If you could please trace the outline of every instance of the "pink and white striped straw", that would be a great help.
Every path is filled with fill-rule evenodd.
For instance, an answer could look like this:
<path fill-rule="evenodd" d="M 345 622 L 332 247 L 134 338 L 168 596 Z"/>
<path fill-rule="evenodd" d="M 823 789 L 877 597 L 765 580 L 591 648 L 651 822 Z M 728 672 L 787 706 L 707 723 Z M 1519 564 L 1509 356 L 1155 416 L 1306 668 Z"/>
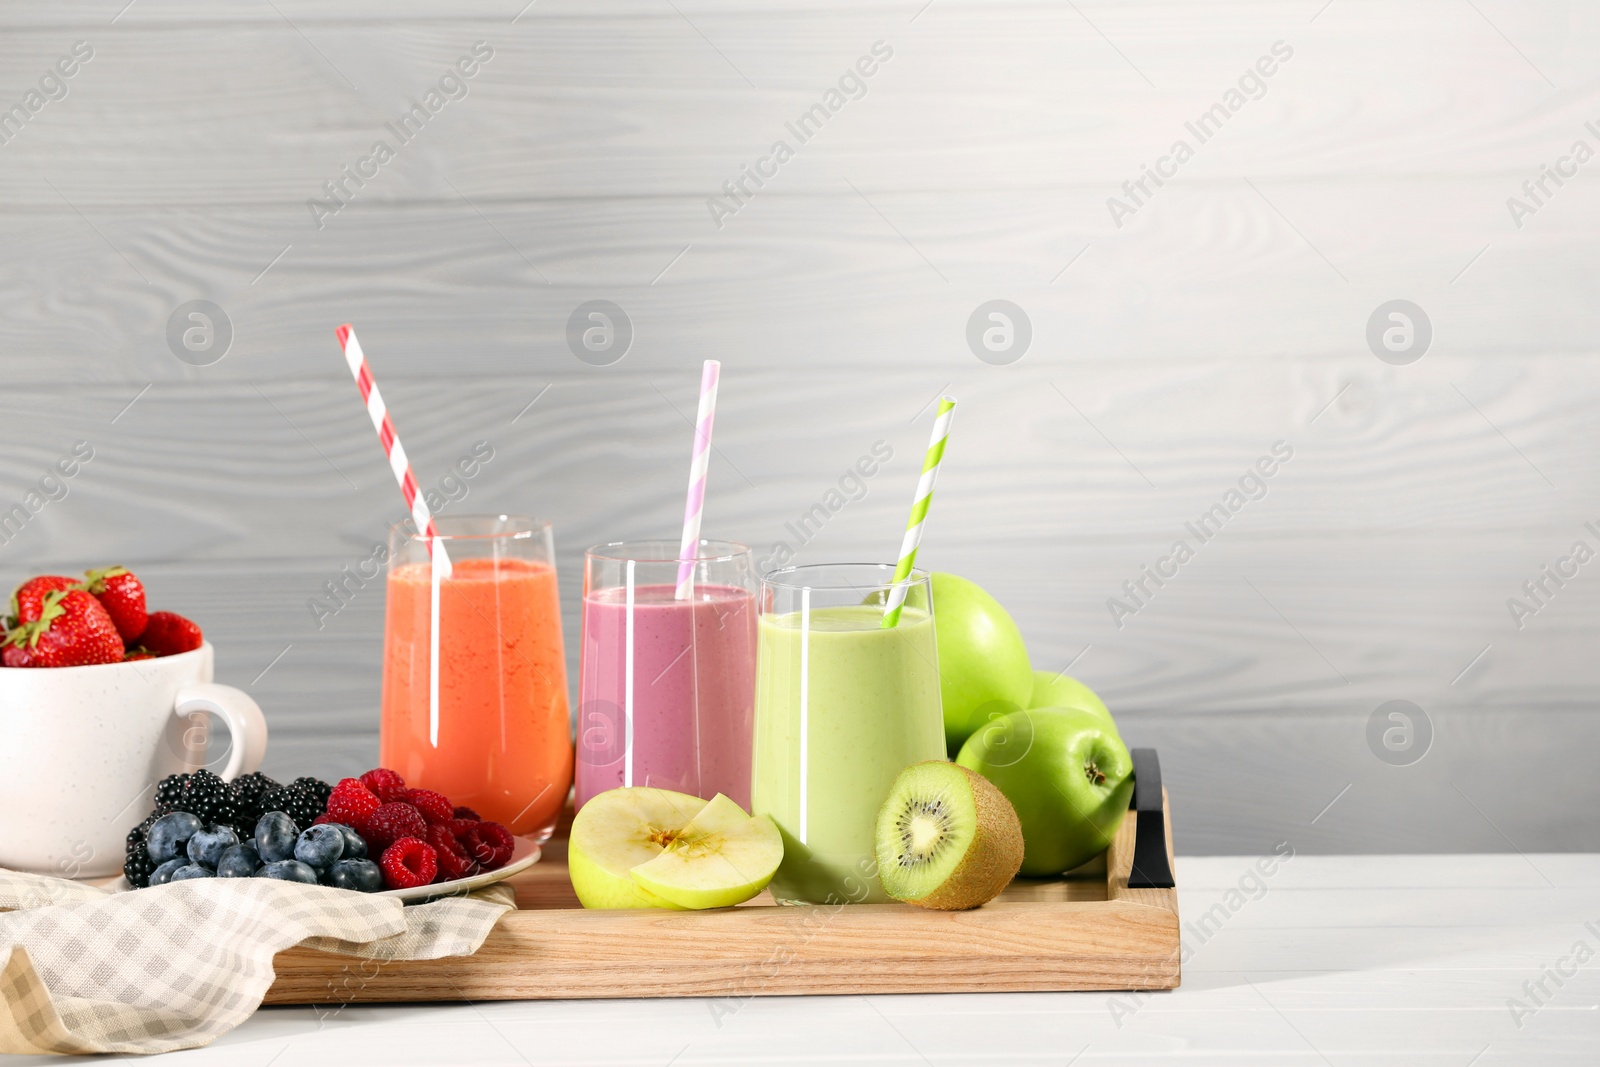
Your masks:
<path fill-rule="evenodd" d="M 381 443 L 410 511 L 419 535 L 424 536 L 430 556 L 437 554 L 442 577 L 449 577 L 451 568 L 442 544 L 438 542 L 438 531 L 416 479 L 360 345 L 351 325 L 345 324 L 336 329 L 336 334 Z"/>
<path fill-rule="evenodd" d="M 704 361 L 680 553 L 680 560 L 675 599 L 686 599 L 692 594 L 694 562 L 698 549 L 721 363 L 715 360 Z"/>

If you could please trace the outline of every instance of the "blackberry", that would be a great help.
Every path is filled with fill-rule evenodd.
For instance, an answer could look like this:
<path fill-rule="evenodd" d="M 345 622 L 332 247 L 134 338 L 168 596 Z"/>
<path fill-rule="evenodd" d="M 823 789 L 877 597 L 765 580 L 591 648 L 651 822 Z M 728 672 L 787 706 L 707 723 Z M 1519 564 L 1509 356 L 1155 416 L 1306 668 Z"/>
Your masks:
<path fill-rule="evenodd" d="M 231 784 L 237 808 L 237 823 L 241 826 L 253 827 L 255 823 L 267 809 L 262 807 L 262 802 L 266 794 L 280 785 L 277 781 L 258 771 L 237 778 Z"/>
<path fill-rule="evenodd" d="M 158 784 L 155 791 L 155 813 L 165 814 L 179 809 L 184 785 L 190 779 L 190 774 L 175 774 L 162 779 Z"/>
<path fill-rule="evenodd" d="M 142 823 L 128 831 L 125 841 L 125 856 L 124 873 L 133 888 L 147 888 L 149 876 L 157 864 L 150 856 L 147 847 L 148 831 L 160 815 L 160 811 L 151 813 Z"/>
<path fill-rule="evenodd" d="M 228 784 L 211 772 L 202 769 L 192 773 L 184 784 L 179 810 L 192 813 L 203 822 L 233 824 L 237 814 L 237 806 L 234 794 Z"/>
<path fill-rule="evenodd" d="M 157 865 L 142 846 L 135 850 L 130 850 L 125 859 L 124 874 L 130 885 L 138 890 L 148 886 L 150 876 Z"/>
<path fill-rule="evenodd" d="M 327 804 L 333 789 L 333 785 L 314 777 L 306 776 L 295 779 L 290 785 L 305 790 L 315 798 L 318 805 L 317 816 L 325 813 Z M 308 822 L 301 825 L 310 825 Z"/>
<path fill-rule="evenodd" d="M 300 786 L 292 784 L 269 790 L 262 799 L 262 806 L 265 812 L 283 812 L 289 815 L 297 826 L 309 826 L 325 811 L 326 800 Z"/>
<path fill-rule="evenodd" d="M 131 856 L 136 852 L 144 850 L 146 843 L 149 829 L 162 813 L 158 810 L 150 814 L 141 824 L 130 830 L 125 840 L 127 854 Z"/>

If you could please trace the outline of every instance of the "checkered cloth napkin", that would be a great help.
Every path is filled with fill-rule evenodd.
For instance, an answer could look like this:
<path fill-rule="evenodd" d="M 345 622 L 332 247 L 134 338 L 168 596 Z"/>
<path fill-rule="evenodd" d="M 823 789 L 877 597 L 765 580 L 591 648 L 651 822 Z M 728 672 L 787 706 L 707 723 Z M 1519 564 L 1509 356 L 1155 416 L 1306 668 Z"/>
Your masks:
<path fill-rule="evenodd" d="M 494 885 L 473 895 L 406 907 L 395 898 L 266 879 L 201 879 L 130 892 L 115 892 L 61 879 L 0 869 L 0 1053 L 156 1053 L 206 1045 L 242 1022 L 257 1009 L 274 978 L 274 954 L 298 945 L 351 956 L 389 960 L 430 959 L 475 953 L 501 915 L 514 905 L 510 887 Z"/>

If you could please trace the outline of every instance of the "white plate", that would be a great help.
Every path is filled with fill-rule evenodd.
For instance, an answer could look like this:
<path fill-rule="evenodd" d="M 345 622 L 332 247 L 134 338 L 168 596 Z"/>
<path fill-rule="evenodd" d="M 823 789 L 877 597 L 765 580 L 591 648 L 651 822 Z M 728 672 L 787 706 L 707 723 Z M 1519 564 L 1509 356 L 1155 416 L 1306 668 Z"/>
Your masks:
<path fill-rule="evenodd" d="M 529 838 L 516 837 L 512 859 L 503 867 L 469 877 L 410 888 L 386 890 L 373 894 L 394 897 L 407 902 L 422 901 L 447 896 L 464 894 L 501 881 L 529 868 L 541 858 L 542 851 L 539 845 Z"/>

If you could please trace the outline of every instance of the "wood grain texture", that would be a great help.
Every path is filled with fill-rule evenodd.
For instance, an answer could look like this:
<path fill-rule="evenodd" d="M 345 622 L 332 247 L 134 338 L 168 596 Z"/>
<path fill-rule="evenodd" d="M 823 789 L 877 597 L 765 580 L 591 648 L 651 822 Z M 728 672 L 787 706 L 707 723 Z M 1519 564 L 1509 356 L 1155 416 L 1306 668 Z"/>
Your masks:
<path fill-rule="evenodd" d="M 711 996 L 724 997 L 1085 989 L 1170 989 L 1180 984 L 1178 891 L 1127 888 L 1137 820 L 1124 818 L 1099 876 L 1058 880 L 1054 894 L 1032 881 L 975 910 L 942 913 L 900 904 L 786 908 L 761 899 L 733 908 L 695 913 L 650 910 L 592 911 L 575 908 L 558 886 L 567 880 L 564 842 L 557 839 L 535 867 L 515 878 L 519 909 L 504 915 L 478 952 L 469 957 L 381 964 L 340 998 L 355 1002 Z M 324 1002 L 350 961 L 308 949 L 279 953 L 267 1004 Z"/>
<path fill-rule="evenodd" d="M 750 4 L 750 0 L 406 3 L 121 1 L 108 5 L 10 5 L 0 11 L 0 107 L 18 100 L 79 39 L 96 54 L 0 151 L 0 511 L 10 507 L 76 439 L 94 443 L 96 460 L 0 550 L 0 581 L 120 559 L 147 574 L 161 605 L 197 614 L 217 640 L 223 680 L 252 688 L 275 727 L 270 770 L 340 776 L 374 761 L 382 594 L 369 588 L 317 629 L 307 601 L 368 552 L 400 508 L 330 333 L 355 321 L 423 481 L 432 484 L 480 437 L 498 454 L 457 508 L 535 512 L 555 521 L 567 633 L 576 632 L 580 550 L 589 543 L 675 530 L 698 361 L 725 361 L 707 522 L 766 553 L 877 439 L 898 456 L 800 552 L 801 562 L 892 556 L 932 395 L 950 388 L 962 406 L 923 561 L 979 580 L 1014 611 L 1039 666 L 1071 669 L 1103 692 L 1130 736 L 1162 748 L 1174 782 L 1179 850 L 1420 850 L 1600 848 L 1590 761 L 1600 672 L 1590 650 L 1599 585 L 1584 573 L 1518 629 L 1505 603 L 1599 521 L 1596 263 L 1600 188 L 1587 165 L 1517 227 L 1505 204 L 1600 119 L 1600 15 L 1562 0 L 1282 5 L 1264 2 Z M 1115 624 L 1106 604 L 1279 439 L 1296 458 L 1135 616 Z M 478 39 L 495 51 L 469 85 L 319 228 L 306 205 Z M 879 39 L 895 55 L 720 229 L 706 205 Z M 1295 54 L 1132 218 L 1115 225 L 1106 205 L 1279 39 Z M 1412 768 L 1381 764 L 1364 742 L 1365 716 L 1395 697 L 1423 705 L 1437 729 L 1435 750 Z M 1400 296 L 1427 309 L 1435 340 L 1420 363 L 1393 368 L 1372 357 L 1363 334 L 1374 307 Z M 625 307 L 637 338 L 615 367 L 584 366 L 564 339 L 573 308 L 599 296 Z M 196 297 L 220 303 L 236 333 L 226 358 L 202 368 L 175 360 L 164 337 L 174 307 Z M 1013 366 L 980 364 L 964 336 L 974 307 L 1001 296 L 1026 309 L 1034 341 Z M 1509 774 L 1561 783 L 1555 817 L 1526 790 L 1489 788 Z"/>
<path fill-rule="evenodd" d="M 843 380 L 874 374 L 1003 381 L 1035 371 L 1113 373 L 1133 384 L 1181 383 L 1190 358 L 1244 362 L 1266 375 L 1362 374 L 1386 391 L 1460 372 L 1514 374 L 1507 357 L 1565 356 L 1583 368 L 1599 318 L 1587 298 L 1597 274 L 1582 254 L 1600 225 L 1600 201 L 1575 186 L 1520 232 L 1508 223 L 1503 203 L 1521 178 L 1469 173 L 1395 197 L 1376 179 L 1314 179 L 1277 186 L 1257 183 L 1270 202 L 1241 182 L 1173 186 L 1125 229 L 1113 232 L 1101 214 L 1061 215 L 1085 193 L 1040 192 L 953 194 L 837 190 L 754 203 L 720 232 L 705 222 L 703 200 L 486 201 L 458 181 L 471 203 L 353 204 L 319 232 L 306 223 L 303 204 L 275 212 L 256 206 L 137 208 L 49 205 L 0 216 L 0 232 L 12 254 L 0 268 L 5 283 L 2 368 L 20 385 L 111 381 L 137 389 L 149 382 L 338 378 L 328 350 L 329 323 L 357 322 L 378 374 L 450 379 L 569 372 L 593 381 L 690 372 L 707 355 L 740 367 L 784 370 L 794 382 L 824 368 Z M 1399 295 L 1421 304 L 1435 325 L 1432 354 L 1411 368 L 1387 368 L 1366 349 L 1365 324 L 1376 306 Z M 577 305 L 600 296 L 620 304 L 635 324 L 635 346 L 615 368 L 588 369 L 567 350 L 565 324 Z M 175 307 L 197 297 L 218 302 L 233 320 L 234 347 L 219 364 L 194 369 L 171 357 L 163 332 Z M 964 330 L 975 307 L 1000 295 L 1021 305 L 1033 324 L 1033 343 L 1019 364 L 990 368 L 973 357 Z"/>
<path fill-rule="evenodd" d="M 879 39 L 894 50 L 859 98 L 845 103 L 761 197 L 836 187 L 840 170 L 864 187 L 946 191 L 1093 184 L 1088 202 L 1103 211 L 1101 185 L 1133 177 L 1279 39 L 1298 51 L 1229 124 L 1224 145 L 1205 145 L 1184 177 L 1234 175 L 1245 158 L 1265 177 L 1451 172 L 1507 165 L 1497 154 L 1564 144 L 1582 122 L 1585 78 L 1599 54 L 1594 15 L 1551 2 L 1511 21 L 1536 70 L 1475 14 L 1441 0 L 1413 5 L 1354 4 L 1350 16 L 1309 24 L 1309 13 L 1270 2 L 1085 4 L 1083 17 L 1050 5 L 941 4 L 912 23 L 912 5 L 770 5 L 538 4 L 513 26 L 514 3 L 463 10 L 438 3 L 411 17 L 352 5 L 214 5 L 195 1 L 137 7 L 110 29 L 91 16 L 20 28 L 37 16 L 8 14 L 8 68 L 46 67 L 74 36 L 94 37 L 97 53 L 67 97 L 36 118 L 41 151 L 93 139 L 118 168 L 80 174 L 77 189 L 86 204 L 278 203 L 299 208 L 343 162 L 350 162 L 478 39 L 496 50 L 463 98 L 444 106 L 413 146 L 431 165 L 396 183 L 389 174 L 360 197 L 394 201 L 451 196 L 439 173 L 469 173 L 485 198 L 683 195 L 704 216 L 703 200 L 754 158 Z M 14 174 L 5 199 L 55 203 L 53 193 Z M 1573 92 L 1556 108 L 1539 70 Z M 1380 12 L 1385 34 L 1369 32 Z"/>

